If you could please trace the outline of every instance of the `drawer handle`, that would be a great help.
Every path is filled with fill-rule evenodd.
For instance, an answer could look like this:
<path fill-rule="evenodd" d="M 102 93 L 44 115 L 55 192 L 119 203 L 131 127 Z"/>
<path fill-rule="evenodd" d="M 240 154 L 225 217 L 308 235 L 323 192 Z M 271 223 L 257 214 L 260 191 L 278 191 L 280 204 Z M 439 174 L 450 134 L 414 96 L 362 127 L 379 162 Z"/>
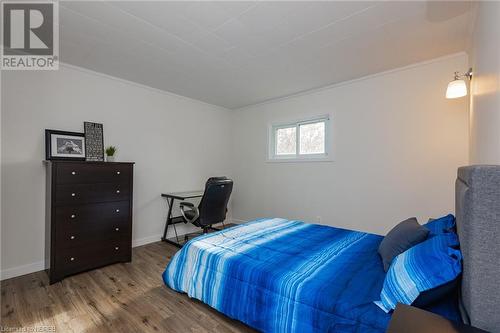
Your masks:
<path fill-rule="evenodd" d="M 74 197 L 76 196 L 76 193 L 71 193 L 71 196 Z"/>
<path fill-rule="evenodd" d="M 74 214 L 73 214 L 71 215 L 71 219 L 73 219 L 77 216 Z"/>
<path fill-rule="evenodd" d="M 70 261 L 74 261 L 75 259 L 76 258 L 72 257 L 71 256 Z"/>
<path fill-rule="evenodd" d="M 120 190 L 116 190 L 116 193 L 119 194 L 120 192 Z"/>
<path fill-rule="evenodd" d="M 76 172 L 74 171 L 71 172 L 72 175 L 76 175 Z"/>
<path fill-rule="evenodd" d="M 116 209 L 116 212 L 119 213 L 121 211 L 118 209 Z"/>
<path fill-rule="evenodd" d="M 116 248 L 115 246 L 115 250 L 119 250 L 119 249 L 118 245 Z"/>
<path fill-rule="evenodd" d="M 122 172 L 118 171 L 116 173 L 117 175 L 121 175 L 119 174 Z"/>
<path fill-rule="evenodd" d="M 119 228 L 115 228 L 115 231 L 119 231 L 120 229 Z"/>
<path fill-rule="evenodd" d="M 72 235 L 70 238 L 71 240 L 75 239 L 75 236 Z"/>

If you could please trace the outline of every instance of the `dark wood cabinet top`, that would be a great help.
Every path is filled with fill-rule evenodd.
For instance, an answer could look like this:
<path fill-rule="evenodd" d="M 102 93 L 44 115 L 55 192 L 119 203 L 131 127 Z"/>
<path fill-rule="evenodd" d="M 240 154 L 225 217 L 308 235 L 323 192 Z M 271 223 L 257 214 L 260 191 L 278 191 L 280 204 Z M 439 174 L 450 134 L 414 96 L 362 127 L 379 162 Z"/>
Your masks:
<path fill-rule="evenodd" d="M 414 307 L 402 304 L 398 304 L 392 316 L 387 332 L 390 333 L 469 333 L 486 333 L 486 331 L 473 327 L 457 322 L 449 320 L 436 314 Z"/>
<path fill-rule="evenodd" d="M 88 164 L 103 164 L 110 165 L 129 164 L 135 164 L 135 162 L 115 162 L 95 161 L 80 161 L 60 160 L 43 160 L 44 163 L 52 164 L 59 163 Z"/>

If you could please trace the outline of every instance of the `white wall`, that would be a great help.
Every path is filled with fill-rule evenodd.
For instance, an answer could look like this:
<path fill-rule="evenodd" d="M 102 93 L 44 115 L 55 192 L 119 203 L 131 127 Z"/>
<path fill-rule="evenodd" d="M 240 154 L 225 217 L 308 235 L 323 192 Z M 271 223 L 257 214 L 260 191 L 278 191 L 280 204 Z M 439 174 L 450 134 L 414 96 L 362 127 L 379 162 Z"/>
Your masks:
<path fill-rule="evenodd" d="M 96 121 L 104 124 L 105 145 L 116 145 L 118 149 L 117 161 L 135 161 L 133 235 L 135 245 L 159 240 L 166 214 L 165 202 L 160 198 L 160 192 L 196 189 L 201 188 L 207 177 L 214 175 L 230 175 L 230 144 L 228 139 L 231 119 L 228 110 L 87 71 L 64 66 L 58 71 L 2 72 L 1 178 L 2 182 L 1 242 L 2 278 L 43 269 L 44 248 L 45 200 L 44 129 L 57 129 L 83 132 L 83 121 Z"/>
<path fill-rule="evenodd" d="M 233 200 L 233 218 L 243 220 L 267 216 L 277 216 L 316 222 L 319 215 L 323 224 L 380 233 L 384 233 L 404 218 L 416 215 L 422 223 L 425 218 L 442 215 L 454 211 L 454 183 L 457 167 L 468 164 L 468 110 L 467 99 L 446 100 L 444 96 L 446 87 L 455 71 L 467 68 L 467 55 L 459 54 L 431 62 L 371 77 L 303 95 L 238 110 L 234 115 L 233 171 L 235 180 Z M 267 163 L 267 127 L 269 123 L 326 114 L 332 114 L 334 162 Z"/>
<path fill-rule="evenodd" d="M 472 39 L 471 58 L 471 66 L 473 70 L 473 78 L 471 82 L 471 104 L 470 159 L 472 164 L 500 164 L 500 41 L 500 2 L 483 2 L 478 2 L 478 10 Z"/>

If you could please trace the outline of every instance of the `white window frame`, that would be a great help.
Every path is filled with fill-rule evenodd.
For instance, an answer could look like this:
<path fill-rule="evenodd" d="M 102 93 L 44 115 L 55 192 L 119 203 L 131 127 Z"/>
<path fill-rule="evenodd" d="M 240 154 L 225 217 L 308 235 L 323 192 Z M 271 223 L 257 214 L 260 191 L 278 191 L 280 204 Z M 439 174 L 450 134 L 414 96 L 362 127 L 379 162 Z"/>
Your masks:
<path fill-rule="evenodd" d="M 296 162 L 333 161 L 331 147 L 331 115 L 323 115 L 294 121 L 282 122 L 269 124 L 268 129 L 268 162 Z M 300 126 L 312 123 L 316 123 L 319 122 L 324 122 L 325 126 L 325 154 L 300 154 Z M 278 129 L 287 128 L 296 127 L 296 154 L 280 155 L 276 155 L 276 133 Z"/>

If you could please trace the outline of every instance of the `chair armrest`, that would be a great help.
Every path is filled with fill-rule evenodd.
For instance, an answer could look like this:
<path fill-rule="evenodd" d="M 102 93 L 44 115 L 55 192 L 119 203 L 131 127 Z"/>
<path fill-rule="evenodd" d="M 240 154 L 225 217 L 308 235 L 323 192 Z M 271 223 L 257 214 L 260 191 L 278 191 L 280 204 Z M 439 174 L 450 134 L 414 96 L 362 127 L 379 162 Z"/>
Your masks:
<path fill-rule="evenodd" d="M 192 223 L 198 219 L 199 215 L 199 211 L 198 209 L 193 203 L 189 202 L 182 202 L 181 201 L 180 206 L 181 213 L 186 222 Z M 187 206 L 189 211 L 194 211 L 195 215 L 195 216 L 191 218 L 191 219 L 187 217 L 185 213 L 186 212 L 186 208 Z"/>
<path fill-rule="evenodd" d="M 185 206 L 187 206 L 191 208 L 195 208 L 194 204 L 190 202 L 181 202 L 180 205 L 181 209 L 182 208 Z"/>

